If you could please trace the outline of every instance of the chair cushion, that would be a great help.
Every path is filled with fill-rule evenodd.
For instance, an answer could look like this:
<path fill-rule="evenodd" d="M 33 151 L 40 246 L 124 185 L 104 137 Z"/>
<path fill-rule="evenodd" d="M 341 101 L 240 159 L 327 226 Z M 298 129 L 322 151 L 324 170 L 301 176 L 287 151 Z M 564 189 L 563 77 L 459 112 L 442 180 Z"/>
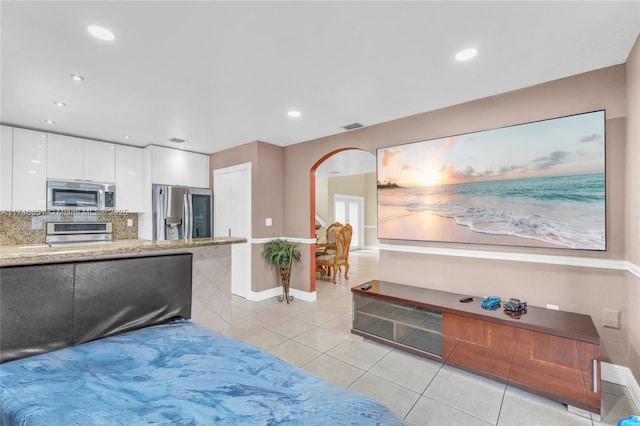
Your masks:
<path fill-rule="evenodd" d="M 316 262 L 326 263 L 330 263 L 333 264 L 335 257 L 335 255 L 333 254 L 324 254 L 316 257 Z"/>

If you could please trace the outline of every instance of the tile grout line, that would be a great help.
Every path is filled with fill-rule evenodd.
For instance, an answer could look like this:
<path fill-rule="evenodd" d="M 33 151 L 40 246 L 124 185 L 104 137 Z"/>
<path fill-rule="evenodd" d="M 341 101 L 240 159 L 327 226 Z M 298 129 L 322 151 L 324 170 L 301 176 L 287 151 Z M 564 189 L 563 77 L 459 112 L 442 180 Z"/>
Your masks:
<path fill-rule="evenodd" d="M 496 426 L 499 424 L 501 415 L 502 415 L 502 410 L 504 405 L 504 401 L 506 396 L 506 393 L 508 385 L 505 382 L 505 384 L 502 397 L 500 403 L 499 409 L 498 411 L 498 415 L 496 419 L 495 426 Z"/>

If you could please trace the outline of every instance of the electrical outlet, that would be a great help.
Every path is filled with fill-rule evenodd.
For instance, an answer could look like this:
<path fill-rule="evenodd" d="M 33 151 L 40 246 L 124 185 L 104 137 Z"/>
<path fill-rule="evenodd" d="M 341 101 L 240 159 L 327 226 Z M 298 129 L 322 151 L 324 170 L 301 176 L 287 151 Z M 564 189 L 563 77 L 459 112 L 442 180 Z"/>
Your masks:
<path fill-rule="evenodd" d="M 272 218 L 265 218 L 265 226 L 269 227 L 272 226 Z"/>
<path fill-rule="evenodd" d="M 546 306 L 547 309 L 555 310 L 559 310 L 559 306 L 558 305 L 548 304 Z"/>
<path fill-rule="evenodd" d="M 605 308 L 603 311 L 603 323 L 604 327 L 616 329 L 620 329 L 621 311 L 615 310 Z"/>
<path fill-rule="evenodd" d="M 133 225 L 133 219 L 127 219 L 127 225 L 128 227 L 132 227 Z"/>

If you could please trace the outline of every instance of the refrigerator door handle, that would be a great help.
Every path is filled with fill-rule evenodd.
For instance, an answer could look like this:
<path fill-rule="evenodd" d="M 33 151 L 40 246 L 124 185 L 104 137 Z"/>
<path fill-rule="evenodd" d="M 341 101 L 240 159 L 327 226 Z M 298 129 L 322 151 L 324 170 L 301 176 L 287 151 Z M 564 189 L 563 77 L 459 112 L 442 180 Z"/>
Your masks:
<path fill-rule="evenodd" d="M 192 198 L 191 193 L 187 192 L 184 196 L 184 204 L 185 208 L 184 217 L 185 225 L 184 232 L 185 232 L 184 239 L 191 239 L 193 232 L 193 217 Z"/>
<path fill-rule="evenodd" d="M 154 240 L 165 240 L 166 238 L 165 228 L 166 206 L 166 200 L 167 194 L 166 187 L 154 185 L 153 190 L 154 206 L 153 206 L 154 236 Z"/>

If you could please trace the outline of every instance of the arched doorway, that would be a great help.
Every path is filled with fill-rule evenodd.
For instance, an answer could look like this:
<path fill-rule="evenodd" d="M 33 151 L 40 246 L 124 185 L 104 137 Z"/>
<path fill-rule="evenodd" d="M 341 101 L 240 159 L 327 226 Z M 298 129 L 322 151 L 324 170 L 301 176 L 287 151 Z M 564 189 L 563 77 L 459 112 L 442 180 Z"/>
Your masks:
<path fill-rule="evenodd" d="M 310 234 L 311 238 L 316 238 L 316 223 L 321 225 L 318 235 L 319 239 L 324 239 L 325 226 L 336 221 L 343 223 L 350 223 L 354 228 L 354 236 L 352 240 L 352 249 L 366 247 L 377 243 L 375 226 L 376 222 L 375 201 L 375 182 L 376 158 L 374 154 L 361 149 L 348 147 L 332 151 L 320 158 L 313 166 L 310 171 Z M 316 269 L 315 262 L 310 269 L 310 291 L 316 291 Z M 315 260 L 316 245 L 312 245 L 311 258 Z M 363 190 L 363 185 L 367 186 L 369 190 Z"/>

